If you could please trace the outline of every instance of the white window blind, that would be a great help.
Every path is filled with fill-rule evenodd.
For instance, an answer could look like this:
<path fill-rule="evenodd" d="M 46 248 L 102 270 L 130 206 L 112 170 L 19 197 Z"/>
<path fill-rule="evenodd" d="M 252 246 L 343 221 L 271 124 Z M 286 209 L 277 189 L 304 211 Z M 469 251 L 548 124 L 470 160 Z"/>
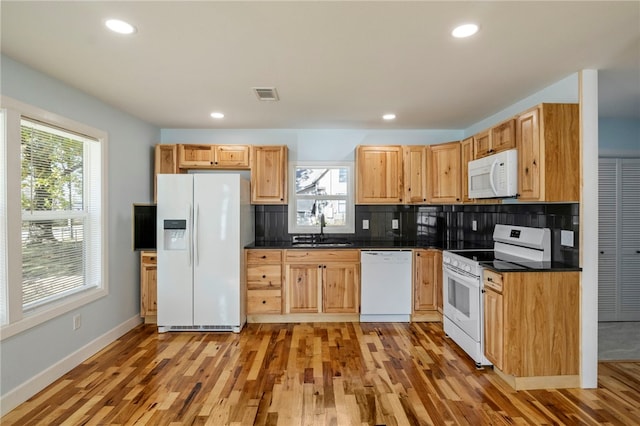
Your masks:
<path fill-rule="evenodd" d="M 21 194 L 22 216 L 22 296 L 23 310 L 28 311 L 49 302 L 74 293 L 100 285 L 101 267 L 100 168 L 100 144 L 97 140 L 23 117 L 21 121 Z"/>
<path fill-rule="evenodd" d="M 6 123 L 6 115 L 4 110 L 0 110 L 0 324 L 7 324 L 7 305 L 8 301 L 7 294 L 8 285 L 7 270 L 7 238 L 6 231 L 7 219 L 6 174 L 6 148 L 7 144 Z"/>

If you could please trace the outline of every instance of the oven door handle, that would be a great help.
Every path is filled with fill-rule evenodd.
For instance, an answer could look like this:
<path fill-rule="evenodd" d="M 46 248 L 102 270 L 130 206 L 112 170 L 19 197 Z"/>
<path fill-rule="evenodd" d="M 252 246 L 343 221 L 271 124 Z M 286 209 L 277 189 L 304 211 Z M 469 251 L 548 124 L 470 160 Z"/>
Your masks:
<path fill-rule="evenodd" d="M 444 271 L 445 275 L 448 275 L 460 282 L 471 287 L 478 288 L 480 287 L 479 281 L 480 281 L 479 277 L 475 277 L 462 274 L 456 271 L 449 268 L 445 267 Z"/>

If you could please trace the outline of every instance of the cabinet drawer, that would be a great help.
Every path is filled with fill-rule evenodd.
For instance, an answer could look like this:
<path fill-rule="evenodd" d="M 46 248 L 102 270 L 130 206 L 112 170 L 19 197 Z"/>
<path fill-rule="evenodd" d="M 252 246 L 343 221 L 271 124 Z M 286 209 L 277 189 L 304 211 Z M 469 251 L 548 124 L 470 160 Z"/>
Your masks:
<path fill-rule="evenodd" d="M 280 314 L 282 309 L 281 290 L 248 290 L 247 295 L 247 314 Z"/>
<path fill-rule="evenodd" d="M 485 269 L 484 272 L 484 285 L 498 292 L 503 292 L 503 278 L 501 274 Z"/>
<path fill-rule="evenodd" d="M 256 289 L 279 288 L 281 287 L 282 273 L 281 265 L 277 264 L 266 264 L 264 265 L 249 265 L 247 268 L 247 284 L 249 289 Z"/>
<path fill-rule="evenodd" d="M 282 250 L 247 250 L 247 263 L 280 263 L 282 260 Z"/>
<path fill-rule="evenodd" d="M 141 264 L 146 265 L 156 265 L 157 263 L 157 256 L 156 252 L 141 252 Z"/>
<path fill-rule="evenodd" d="M 295 249 L 293 250 L 286 250 L 285 261 L 290 263 L 294 263 L 298 262 L 307 263 L 338 262 L 359 263 L 360 259 L 359 250 L 341 249 L 337 250 L 323 249 L 301 250 Z"/>

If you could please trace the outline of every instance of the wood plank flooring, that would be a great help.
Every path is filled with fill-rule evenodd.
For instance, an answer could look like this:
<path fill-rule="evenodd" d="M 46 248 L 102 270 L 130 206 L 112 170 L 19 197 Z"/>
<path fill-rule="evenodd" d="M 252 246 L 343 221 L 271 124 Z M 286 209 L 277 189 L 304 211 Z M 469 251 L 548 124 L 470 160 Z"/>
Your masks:
<path fill-rule="evenodd" d="M 154 326 L 139 326 L 2 418 L 1 425 L 382 425 L 508 425 L 531 424 L 592 425 L 596 424 L 629 425 L 640 424 L 640 362 L 600 363 L 599 368 L 599 388 L 591 390 L 575 389 L 513 392 L 490 368 L 478 371 L 471 360 L 454 343 L 444 336 L 440 323 L 387 324 L 332 323 L 306 324 L 249 324 L 240 334 L 222 333 L 177 333 L 157 334 Z"/>

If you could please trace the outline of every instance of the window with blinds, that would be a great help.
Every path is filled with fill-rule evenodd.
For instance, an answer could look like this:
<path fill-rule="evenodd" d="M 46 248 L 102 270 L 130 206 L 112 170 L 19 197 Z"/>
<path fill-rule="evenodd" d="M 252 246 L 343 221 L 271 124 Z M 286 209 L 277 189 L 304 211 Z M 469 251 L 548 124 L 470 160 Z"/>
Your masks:
<path fill-rule="evenodd" d="M 101 285 L 101 271 L 100 166 L 100 144 L 97 140 L 24 117 L 20 123 L 21 183 L 22 224 L 21 229 L 22 263 L 22 297 L 23 311 L 28 311 L 47 303 L 75 293 Z"/>

